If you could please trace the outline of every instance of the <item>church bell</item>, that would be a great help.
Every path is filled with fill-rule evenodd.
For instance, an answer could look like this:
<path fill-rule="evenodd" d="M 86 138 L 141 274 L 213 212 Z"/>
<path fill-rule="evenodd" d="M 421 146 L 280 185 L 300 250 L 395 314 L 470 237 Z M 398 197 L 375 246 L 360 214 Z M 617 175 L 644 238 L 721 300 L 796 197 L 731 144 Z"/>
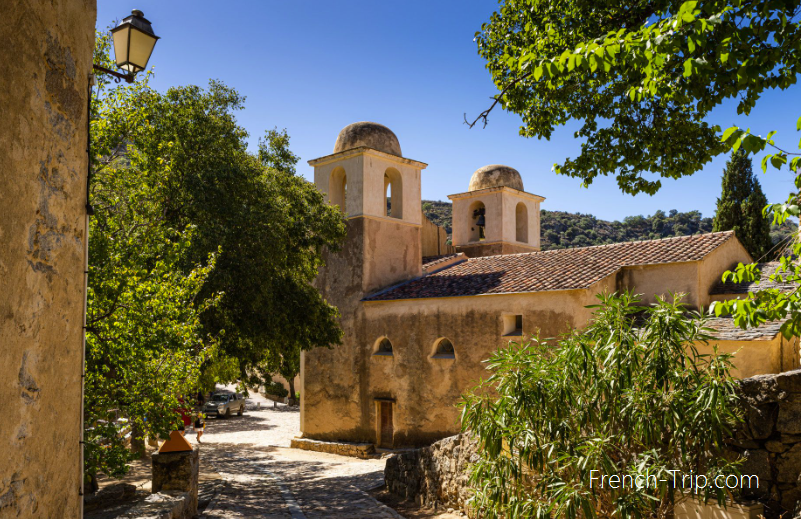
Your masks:
<path fill-rule="evenodd" d="M 473 217 L 478 219 L 476 221 L 476 226 L 481 228 L 485 227 L 485 210 L 484 208 L 481 208 L 474 210 Z"/>

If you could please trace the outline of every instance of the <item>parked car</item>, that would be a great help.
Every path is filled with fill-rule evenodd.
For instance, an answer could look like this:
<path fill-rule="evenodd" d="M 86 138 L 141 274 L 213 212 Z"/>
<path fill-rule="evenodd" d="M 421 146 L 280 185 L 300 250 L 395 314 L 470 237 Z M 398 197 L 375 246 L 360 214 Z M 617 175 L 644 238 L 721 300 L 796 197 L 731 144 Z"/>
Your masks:
<path fill-rule="evenodd" d="M 245 399 L 241 394 L 235 393 L 218 393 L 213 395 L 209 401 L 204 405 L 204 411 L 208 416 L 215 415 L 218 417 L 229 417 L 234 413 L 242 417 L 245 409 Z"/>

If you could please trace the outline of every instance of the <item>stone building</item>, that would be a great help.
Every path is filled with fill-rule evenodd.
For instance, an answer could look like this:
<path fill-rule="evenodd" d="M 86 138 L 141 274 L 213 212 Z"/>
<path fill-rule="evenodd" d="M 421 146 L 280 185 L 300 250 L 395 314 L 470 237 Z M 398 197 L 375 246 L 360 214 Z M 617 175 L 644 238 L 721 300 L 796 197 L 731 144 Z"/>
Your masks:
<path fill-rule="evenodd" d="M 503 344 L 535 334 L 548 338 L 587 323 L 597 294 L 627 289 L 644 295 L 644 304 L 667 292 L 684 292 L 689 306 L 700 308 L 744 290 L 720 284 L 722 273 L 737 263 L 752 259 L 731 231 L 665 239 L 540 252 L 540 204 L 545 198 L 525 191 L 519 172 L 498 164 L 477 169 L 470 180 L 467 192 L 449 196 L 453 203 L 452 233 L 454 252 L 441 255 L 432 249 L 428 235 L 440 232 L 421 215 L 421 175 L 427 164 L 403 157 L 397 137 L 386 127 L 372 123 L 354 123 L 341 131 L 332 154 L 311 161 L 316 186 L 346 212 L 348 236 L 342 252 L 330 255 L 316 282 L 326 299 L 339 308 L 344 335 L 343 345 L 305 352 L 302 359 L 301 426 L 304 438 L 370 442 L 386 448 L 426 444 L 459 431 L 459 411 L 456 405 L 462 394 L 487 375 L 482 361 Z M 737 351 L 738 376 L 785 371 L 799 365 L 797 346 L 781 338 L 776 325 L 742 332 L 727 319 L 714 319 L 719 345 L 723 351 Z M 391 198 L 391 212 L 387 211 L 386 197 Z"/>
<path fill-rule="evenodd" d="M 87 146 L 88 86 L 92 65 L 96 11 L 95 0 L 21 0 L 3 4 L 3 21 L 0 25 L 0 60 L 4 69 L 0 79 L 0 199 L 0 397 L 2 416 L 0 420 L 0 518 L 75 518 L 81 516 L 81 429 L 83 326 L 85 287 Z"/>

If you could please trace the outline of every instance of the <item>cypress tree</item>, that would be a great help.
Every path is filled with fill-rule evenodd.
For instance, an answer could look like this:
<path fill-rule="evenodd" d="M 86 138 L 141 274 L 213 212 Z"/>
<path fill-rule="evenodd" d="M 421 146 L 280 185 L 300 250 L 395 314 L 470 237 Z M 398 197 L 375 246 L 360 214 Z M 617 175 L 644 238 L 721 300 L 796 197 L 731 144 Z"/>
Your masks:
<path fill-rule="evenodd" d="M 770 223 L 762 214 L 762 210 L 768 203 L 758 180 L 753 172 L 751 159 L 742 150 L 738 150 L 730 158 L 723 173 L 721 197 L 717 199 L 716 213 L 713 222 L 713 231 L 721 231 L 734 230 L 737 237 L 756 262 L 771 259 L 763 257 L 772 249 L 772 241 L 770 235 Z"/>

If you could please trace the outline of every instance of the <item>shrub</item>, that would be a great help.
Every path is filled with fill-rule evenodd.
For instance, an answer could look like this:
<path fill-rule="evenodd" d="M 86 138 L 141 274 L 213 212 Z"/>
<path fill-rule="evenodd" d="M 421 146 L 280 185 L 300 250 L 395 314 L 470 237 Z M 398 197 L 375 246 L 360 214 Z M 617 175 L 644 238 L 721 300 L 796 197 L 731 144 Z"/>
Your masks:
<path fill-rule="evenodd" d="M 281 398 L 288 396 L 288 392 L 286 388 L 278 382 L 272 381 L 265 386 L 264 392 L 269 395 L 275 396 Z"/>
<path fill-rule="evenodd" d="M 679 301 L 658 300 L 652 307 L 637 306 L 638 298 L 626 295 L 601 296 L 590 325 L 561 339 L 556 346 L 539 340 L 498 350 L 488 361 L 491 377 L 464 399 L 462 426 L 479 438 L 479 458 L 470 474 L 476 491 L 472 501 L 484 517 L 590 518 L 597 517 L 665 518 L 671 515 L 674 507 L 673 473 L 713 476 L 737 472 L 735 464 L 721 456 L 726 439 L 738 421 L 735 384 L 730 375 L 730 355 L 701 355 L 694 345 L 709 341 L 703 315 L 689 314 Z M 643 488 L 601 488 L 592 475 L 656 475 L 656 486 Z M 706 489 L 701 497 L 725 499 L 724 490 Z"/>

